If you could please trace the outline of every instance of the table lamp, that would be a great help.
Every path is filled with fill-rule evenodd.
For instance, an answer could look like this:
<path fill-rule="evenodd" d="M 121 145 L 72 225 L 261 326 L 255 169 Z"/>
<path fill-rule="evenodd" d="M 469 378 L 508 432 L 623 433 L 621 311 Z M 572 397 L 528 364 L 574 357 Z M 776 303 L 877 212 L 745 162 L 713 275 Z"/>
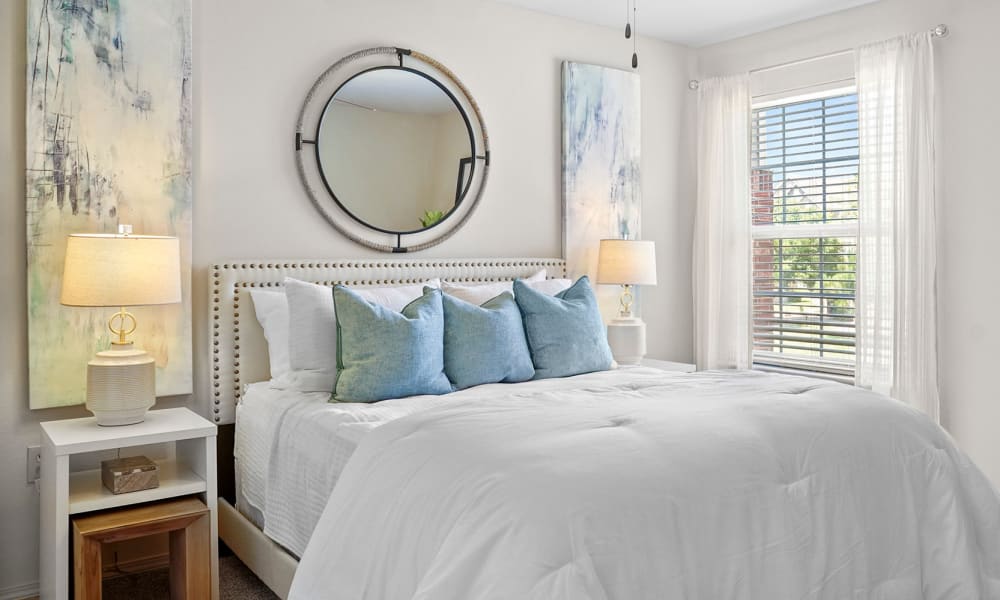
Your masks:
<path fill-rule="evenodd" d="M 639 318 L 632 315 L 632 307 L 634 299 L 632 288 L 635 285 L 656 285 L 655 246 L 653 241 L 606 239 L 600 241 L 597 276 L 597 284 L 617 284 L 622 286 L 619 316 L 608 324 L 608 342 L 616 362 L 623 365 L 639 364 L 646 352 L 645 323 Z"/>
<path fill-rule="evenodd" d="M 109 350 L 101 351 L 88 363 L 86 406 L 95 416 L 98 425 L 108 426 L 125 425 L 143 422 L 146 411 L 155 403 L 155 367 L 153 358 L 143 350 L 135 347 L 127 338 L 137 327 L 136 318 L 124 307 L 177 303 L 181 301 L 179 242 L 176 237 L 131 235 L 131 226 L 119 225 L 119 234 L 72 234 L 68 235 L 60 304 L 68 306 L 91 307 L 119 307 L 118 311 L 108 320 L 108 327 L 115 336 Z"/>

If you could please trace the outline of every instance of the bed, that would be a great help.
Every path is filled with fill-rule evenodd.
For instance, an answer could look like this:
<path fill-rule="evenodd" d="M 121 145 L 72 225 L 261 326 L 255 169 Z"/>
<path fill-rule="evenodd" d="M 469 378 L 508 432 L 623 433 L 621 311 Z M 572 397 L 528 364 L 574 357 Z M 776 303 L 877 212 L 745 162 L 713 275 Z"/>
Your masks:
<path fill-rule="evenodd" d="M 288 397 L 255 382 L 267 379 L 258 331 L 239 323 L 240 290 L 281 280 L 275 268 L 238 266 L 213 271 L 214 354 L 218 366 L 229 351 L 233 369 L 219 368 L 214 383 L 217 420 L 222 423 L 239 415 L 237 509 L 225 502 L 220 508 L 220 536 L 278 595 L 296 598 L 748 598 L 869 598 L 882 600 L 1000 598 L 1000 496 L 941 429 L 910 408 L 873 393 L 840 384 L 801 377 L 750 372 L 669 373 L 639 368 L 509 385 L 482 386 L 451 394 L 390 400 L 362 407 L 329 405 L 321 395 Z M 474 264 L 467 261 L 366 261 L 360 266 L 318 263 L 326 273 L 313 281 L 410 281 L 436 276 L 477 280 L 523 276 L 540 266 L 561 270 L 561 261 L 527 259 Z M 352 277 L 351 270 L 396 269 L 392 277 Z M 233 318 L 231 347 L 222 339 L 227 318 Z"/>

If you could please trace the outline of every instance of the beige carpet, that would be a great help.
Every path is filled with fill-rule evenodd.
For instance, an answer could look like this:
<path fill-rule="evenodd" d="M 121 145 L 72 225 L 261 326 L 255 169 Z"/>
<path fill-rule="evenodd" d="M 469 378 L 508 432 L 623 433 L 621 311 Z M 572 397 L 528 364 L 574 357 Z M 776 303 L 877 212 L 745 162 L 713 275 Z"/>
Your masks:
<path fill-rule="evenodd" d="M 126 575 L 105 580 L 103 587 L 103 597 L 107 600 L 169 600 L 169 579 L 167 569 Z M 219 559 L 220 595 L 222 600 L 276 600 L 277 598 L 237 557 L 230 555 Z"/>

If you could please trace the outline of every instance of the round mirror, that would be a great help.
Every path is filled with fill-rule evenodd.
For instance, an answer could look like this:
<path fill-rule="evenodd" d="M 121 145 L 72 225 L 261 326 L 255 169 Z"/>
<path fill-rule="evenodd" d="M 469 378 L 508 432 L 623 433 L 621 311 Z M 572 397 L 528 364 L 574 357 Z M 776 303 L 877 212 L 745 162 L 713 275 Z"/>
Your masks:
<path fill-rule="evenodd" d="M 342 85 L 328 102 L 320 123 L 316 147 L 322 175 L 330 193 L 345 211 L 361 223 L 386 233 L 412 233 L 438 225 L 460 204 L 474 173 L 475 140 L 468 119 L 451 93 L 433 79 L 417 71 L 399 67 L 377 67 L 354 76 Z"/>
<path fill-rule="evenodd" d="M 478 107 L 455 77 L 437 62 L 416 52 L 395 48 L 375 48 L 350 55 L 330 68 L 313 87 L 304 105 L 296 135 L 297 160 L 307 189 L 316 207 L 338 230 L 359 243 L 385 251 L 400 252 L 418 250 L 443 241 L 467 220 L 482 192 L 489 160 L 488 142 Z"/>

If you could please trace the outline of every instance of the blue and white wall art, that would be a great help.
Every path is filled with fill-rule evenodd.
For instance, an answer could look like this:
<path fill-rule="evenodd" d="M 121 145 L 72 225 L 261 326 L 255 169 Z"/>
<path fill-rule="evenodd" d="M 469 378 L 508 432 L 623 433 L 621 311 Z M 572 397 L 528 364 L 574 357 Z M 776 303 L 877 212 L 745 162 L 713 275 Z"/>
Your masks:
<path fill-rule="evenodd" d="M 108 310 L 62 307 L 59 302 L 66 235 L 77 232 L 117 232 L 118 223 L 132 224 L 136 234 L 173 235 L 181 238 L 183 301 L 180 305 L 134 308 L 139 325 L 133 340 L 157 360 L 157 395 L 189 394 L 192 390 L 191 300 L 190 296 L 191 234 L 191 0 L 27 0 L 26 173 L 30 406 L 36 408 L 82 403 L 85 398 L 86 366 L 93 354 L 109 346 Z"/>
<path fill-rule="evenodd" d="M 586 64 L 563 62 L 563 162 L 562 167 L 564 204 L 563 251 L 571 278 L 589 274 L 592 282 L 596 281 L 599 240 L 607 238 L 624 239 L 640 239 L 641 202 L 640 187 L 640 85 L 638 73 Z M 596 291 L 605 320 L 616 317 L 620 290 L 617 286 L 598 286 Z"/>

